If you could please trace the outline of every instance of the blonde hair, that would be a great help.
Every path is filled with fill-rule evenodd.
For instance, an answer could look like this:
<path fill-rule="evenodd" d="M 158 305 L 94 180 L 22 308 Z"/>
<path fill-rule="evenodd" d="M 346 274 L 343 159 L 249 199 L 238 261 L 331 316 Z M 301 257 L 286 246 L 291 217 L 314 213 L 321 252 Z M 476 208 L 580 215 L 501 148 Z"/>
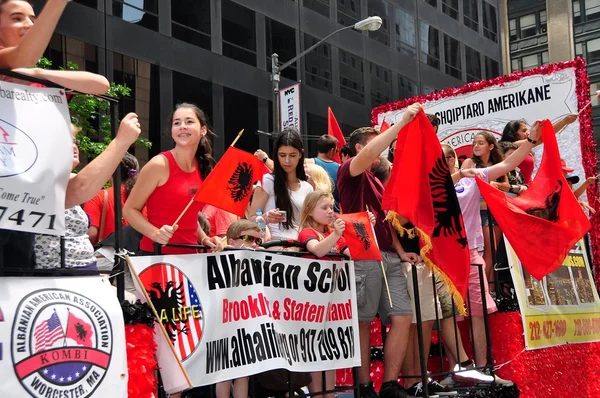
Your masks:
<path fill-rule="evenodd" d="M 307 172 L 310 176 L 314 184 L 315 190 L 318 190 L 331 193 L 333 190 L 333 185 L 330 177 L 323 167 L 315 164 L 312 164 L 307 167 Z"/>
<path fill-rule="evenodd" d="M 307 195 L 304 201 L 300 216 L 299 229 L 300 231 L 305 228 L 312 228 L 314 224 L 314 220 L 310 214 L 316 207 L 319 201 L 324 198 L 329 198 L 333 202 L 333 197 L 331 193 L 324 191 L 317 190 Z"/>
<path fill-rule="evenodd" d="M 229 226 L 226 234 L 227 240 L 232 239 L 237 239 L 243 231 L 249 230 L 253 230 L 261 233 L 261 229 L 257 223 L 250 220 L 242 219 L 234 222 Z"/>

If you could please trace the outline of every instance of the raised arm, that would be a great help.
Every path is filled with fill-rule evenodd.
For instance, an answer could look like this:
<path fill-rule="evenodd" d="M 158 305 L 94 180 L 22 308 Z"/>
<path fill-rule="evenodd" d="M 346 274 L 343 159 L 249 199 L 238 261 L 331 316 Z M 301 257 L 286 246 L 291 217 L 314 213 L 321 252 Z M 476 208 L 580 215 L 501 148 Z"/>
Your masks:
<path fill-rule="evenodd" d="M 377 159 L 385 149 L 387 149 L 394 139 L 396 139 L 398 134 L 402 128 L 412 121 L 415 117 L 423 108 L 421 104 L 415 103 L 408 107 L 405 111 L 400 122 L 396 123 L 385 131 L 374 138 L 354 157 L 352 159 L 349 167 L 350 175 L 355 176 L 359 175 L 371 167 L 375 159 Z"/>
<path fill-rule="evenodd" d="M 48 0 L 39 17 L 23 37 L 22 41 L 16 46 L 0 49 L 0 69 L 12 69 L 26 67 L 31 67 L 36 64 L 48 45 L 57 24 L 66 6 L 72 0 Z M 23 18 L 34 18 L 34 15 L 22 15 Z M 15 17 L 20 17 L 20 14 Z"/>
<path fill-rule="evenodd" d="M 575 197 L 578 198 L 584 193 L 588 186 L 594 183 L 598 180 L 598 176 L 593 176 L 595 177 L 588 177 L 585 182 L 580 185 L 574 192 Z"/>
<path fill-rule="evenodd" d="M 130 113 L 122 120 L 116 137 L 99 156 L 92 161 L 77 174 L 72 177 L 68 183 L 66 195 L 66 209 L 85 202 L 92 198 L 103 186 L 110 178 L 119 164 L 121 160 L 129 148 L 137 139 L 141 131 L 136 114 Z"/>
<path fill-rule="evenodd" d="M 89 72 L 81 71 L 48 70 L 37 68 L 22 68 L 14 71 L 22 74 L 50 81 L 68 89 L 74 90 L 86 94 L 105 94 L 108 90 L 110 85 L 107 79 L 103 76 Z"/>

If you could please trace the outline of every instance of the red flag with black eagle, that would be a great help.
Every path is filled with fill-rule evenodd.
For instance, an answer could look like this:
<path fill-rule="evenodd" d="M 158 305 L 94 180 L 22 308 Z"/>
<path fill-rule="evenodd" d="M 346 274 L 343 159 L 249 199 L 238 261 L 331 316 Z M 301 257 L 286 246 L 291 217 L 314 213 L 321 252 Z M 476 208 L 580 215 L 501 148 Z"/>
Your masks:
<path fill-rule="evenodd" d="M 239 149 L 230 146 L 195 194 L 194 199 L 199 202 L 212 205 L 223 210 L 237 215 L 243 217 L 249 203 L 254 183 L 262 179 L 264 172 L 264 165 L 261 161 L 251 154 Z"/>
<path fill-rule="evenodd" d="M 539 280 L 559 267 L 570 250 L 590 229 L 591 225 L 563 175 L 559 150 L 554 130 L 550 121 L 544 120 L 542 127 L 542 137 L 544 149 L 540 166 L 529 188 L 522 194 L 515 198 L 510 197 L 481 180 L 477 179 L 478 186 L 489 208 L 501 229 L 513 248 L 524 268 L 534 277 Z"/>
<path fill-rule="evenodd" d="M 68 316 L 65 337 L 74 340 L 78 344 L 85 347 L 92 347 L 92 340 L 93 330 L 91 325 L 87 322 L 74 315 L 73 313 L 69 311 Z"/>
<path fill-rule="evenodd" d="M 390 179 L 383 195 L 382 206 L 384 210 L 390 210 L 387 219 L 400 234 L 417 234 L 421 242 L 421 256 L 426 265 L 446 284 L 455 301 L 459 310 L 464 313 L 464 300 L 467 292 L 470 269 L 470 260 L 467 236 L 453 182 L 437 136 L 429 120 L 423 111 L 420 111 L 411 123 L 405 126 L 398 134 L 395 155 Z M 395 212 L 409 220 L 416 228 L 409 230 L 404 229 L 395 216 Z"/>
<path fill-rule="evenodd" d="M 350 252 L 352 260 L 371 260 L 382 261 L 381 253 L 378 247 L 373 228 L 370 222 L 367 211 L 358 213 L 340 214 L 335 216 L 345 221 L 346 227 L 343 235 Z"/>
<path fill-rule="evenodd" d="M 328 107 L 328 135 L 332 136 L 338 139 L 337 150 L 333 160 L 338 163 L 342 163 L 339 155 L 339 151 L 346 143 L 346 142 L 340 127 L 330 107 Z"/>

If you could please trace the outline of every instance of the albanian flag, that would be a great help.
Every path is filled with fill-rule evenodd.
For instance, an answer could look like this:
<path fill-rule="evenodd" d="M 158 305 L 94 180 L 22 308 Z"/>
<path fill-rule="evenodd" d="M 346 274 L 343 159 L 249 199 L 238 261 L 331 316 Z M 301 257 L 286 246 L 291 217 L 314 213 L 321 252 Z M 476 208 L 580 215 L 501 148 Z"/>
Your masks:
<path fill-rule="evenodd" d="M 339 155 L 339 151 L 346 143 L 346 142 L 340 127 L 330 107 L 328 107 L 328 134 L 338 139 L 337 147 L 338 151 L 337 150 L 333 160 L 338 163 L 342 163 Z"/>
<path fill-rule="evenodd" d="M 396 149 L 390 180 L 384 192 L 382 206 L 384 210 L 390 210 L 387 219 L 400 234 L 416 232 L 422 242 L 421 256 L 428 267 L 446 284 L 460 311 L 464 313 L 464 300 L 467 292 L 470 269 L 470 261 L 467 238 L 458 201 L 449 169 L 447 165 L 437 136 L 429 120 L 421 110 L 413 121 L 404 127 L 398 134 Z M 414 224 L 416 230 L 405 230 L 393 214 L 399 214 Z"/>
<path fill-rule="evenodd" d="M 264 164 L 253 155 L 234 147 L 229 148 L 203 183 L 195 194 L 194 199 L 199 202 L 212 205 L 223 210 L 237 215 L 243 217 L 248 205 L 252 192 L 253 184 L 261 179 L 264 172 Z"/>
<path fill-rule="evenodd" d="M 379 249 L 377 243 L 373 228 L 369 220 L 368 212 L 359 212 L 361 213 L 340 214 L 335 216 L 345 221 L 346 227 L 343 235 L 348 247 L 353 260 L 373 260 L 382 261 L 382 257 Z"/>
<path fill-rule="evenodd" d="M 86 347 L 92 347 L 92 337 L 93 333 L 92 326 L 87 322 L 77 317 L 73 313 L 69 312 L 68 317 L 66 330 L 65 337 L 71 339 L 75 341 L 80 345 Z"/>
<path fill-rule="evenodd" d="M 386 131 L 390 126 L 385 120 L 384 120 L 381 125 L 380 129 L 380 133 L 382 133 Z"/>
<path fill-rule="evenodd" d="M 544 148 L 542 159 L 539 169 L 528 190 L 516 198 L 511 198 L 478 178 L 477 183 L 488 206 L 525 269 L 534 277 L 539 280 L 559 267 L 570 250 L 587 232 L 591 227 L 590 223 L 570 188 L 562 172 L 560 155 L 554 130 L 550 121 L 544 120 L 542 128 L 542 137 Z"/>

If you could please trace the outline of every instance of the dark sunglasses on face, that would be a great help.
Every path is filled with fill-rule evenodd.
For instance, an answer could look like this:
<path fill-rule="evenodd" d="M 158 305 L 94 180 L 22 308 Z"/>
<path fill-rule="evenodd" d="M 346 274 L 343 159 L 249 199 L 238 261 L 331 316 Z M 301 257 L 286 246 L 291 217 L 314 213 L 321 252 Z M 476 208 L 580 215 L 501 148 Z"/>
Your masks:
<path fill-rule="evenodd" d="M 445 159 L 453 159 L 457 158 L 453 155 L 447 155 L 449 156 L 445 156 Z"/>
<path fill-rule="evenodd" d="M 263 242 L 262 238 L 258 238 L 250 235 L 243 235 L 241 236 L 240 236 L 236 239 L 240 239 L 247 243 L 251 243 L 255 242 L 256 244 L 260 246 Z"/>

